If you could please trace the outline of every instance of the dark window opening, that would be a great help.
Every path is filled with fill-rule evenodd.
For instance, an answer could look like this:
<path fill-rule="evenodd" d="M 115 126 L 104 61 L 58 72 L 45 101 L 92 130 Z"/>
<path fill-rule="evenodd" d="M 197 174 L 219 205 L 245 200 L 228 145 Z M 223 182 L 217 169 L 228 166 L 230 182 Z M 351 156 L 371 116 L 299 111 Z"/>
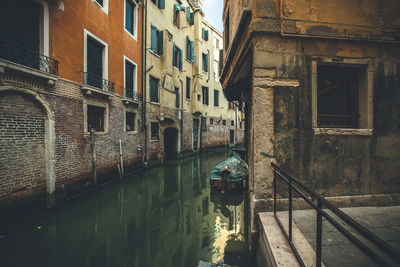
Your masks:
<path fill-rule="evenodd" d="M 182 70 L 182 50 L 174 44 L 173 47 L 173 66 L 177 67 L 180 70 Z"/>
<path fill-rule="evenodd" d="M 151 140 L 158 140 L 159 136 L 159 123 L 157 122 L 151 122 Z"/>
<path fill-rule="evenodd" d="M 103 53 L 104 45 L 103 45 L 87 35 L 87 71 L 88 75 L 87 80 L 87 84 L 99 88 L 103 88 Z"/>
<path fill-rule="evenodd" d="M 214 122 L 213 118 L 210 118 L 210 125 L 213 125 L 214 123 Z"/>
<path fill-rule="evenodd" d="M 91 132 L 92 129 L 96 131 L 97 132 L 104 132 L 104 124 L 105 112 L 105 108 L 103 107 L 94 106 L 90 105 L 87 105 L 87 132 Z"/>
<path fill-rule="evenodd" d="M 125 16 L 125 29 L 133 35 L 134 35 L 135 27 L 135 12 L 136 4 L 131 0 L 124 0 L 126 1 Z"/>
<path fill-rule="evenodd" d="M 101 6 L 103 7 L 103 0 L 95 0 L 95 2 L 96 2 Z"/>
<path fill-rule="evenodd" d="M 224 118 L 223 123 L 223 125 L 226 125 L 226 120 Z"/>
<path fill-rule="evenodd" d="M 160 9 L 164 9 L 165 7 L 165 0 L 150 0 Z"/>
<path fill-rule="evenodd" d="M 208 89 L 210 88 L 203 86 L 202 89 L 202 104 L 208 105 L 209 103 L 209 91 Z"/>
<path fill-rule="evenodd" d="M 358 75 L 359 69 L 347 67 L 329 66 L 318 66 L 317 73 L 318 90 L 317 91 L 317 113 L 318 127 L 323 128 L 358 128 L 359 115 L 358 108 Z"/>
<path fill-rule="evenodd" d="M 190 87 L 191 79 L 188 77 L 186 77 L 186 99 L 190 99 Z"/>
<path fill-rule="evenodd" d="M 202 39 L 206 41 L 208 41 L 208 30 L 204 28 L 202 28 Z"/>
<path fill-rule="evenodd" d="M 135 131 L 135 127 L 136 113 L 130 112 L 126 112 L 126 131 Z"/>
<path fill-rule="evenodd" d="M 201 130 L 203 131 L 207 131 L 206 121 L 206 117 L 202 116 L 201 117 Z"/>
<path fill-rule="evenodd" d="M 208 72 L 208 61 L 209 55 L 207 54 L 202 53 L 202 69 L 204 72 Z"/>
<path fill-rule="evenodd" d="M 219 91 L 214 89 L 214 106 L 217 107 L 219 106 Z"/>
<path fill-rule="evenodd" d="M 125 96 L 128 97 L 132 98 L 134 97 L 135 83 L 135 65 L 132 64 L 126 60 L 125 61 Z"/>
<path fill-rule="evenodd" d="M 232 126 L 236 125 L 234 124 L 234 120 L 231 120 L 231 126 Z"/>
<path fill-rule="evenodd" d="M 179 91 L 179 87 L 174 87 L 176 98 L 176 100 L 175 104 L 176 108 L 179 108 L 180 105 L 179 104 L 180 96 Z"/>
<path fill-rule="evenodd" d="M 151 76 L 150 77 L 150 102 L 157 103 L 159 102 L 159 94 L 158 92 L 159 80 Z"/>

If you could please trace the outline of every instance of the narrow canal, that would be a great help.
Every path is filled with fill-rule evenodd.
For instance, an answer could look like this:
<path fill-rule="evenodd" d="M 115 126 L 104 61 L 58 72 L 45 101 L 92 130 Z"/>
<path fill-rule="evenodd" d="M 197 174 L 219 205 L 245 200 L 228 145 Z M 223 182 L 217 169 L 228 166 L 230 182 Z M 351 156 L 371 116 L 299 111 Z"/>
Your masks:
<path fill-rule="evenodd" d="M 245 215 L 245 196 L 242 192 L 230 193 L 226 196 L 212 191 L 209 184 L 209 173 L 216 164 L 228 157 L 228 153 L 223 152 L 218 154 L 209 154 L 188 158 L 178 161 L 168 161 L 165 167 L 157 167 L 126 177 L 124 184 L 116 183 L 91 194 L 73 200 L 58 208 L 44 212 L 37 216 L 16 224 L 0 234 L 1 266 L 115 266 L 160 267 L 197 266 L 200 260 L 208 262 L 220 262 L 235 266 L 250 266 L 247 250 L 246 232 L 247 219 Z"/>

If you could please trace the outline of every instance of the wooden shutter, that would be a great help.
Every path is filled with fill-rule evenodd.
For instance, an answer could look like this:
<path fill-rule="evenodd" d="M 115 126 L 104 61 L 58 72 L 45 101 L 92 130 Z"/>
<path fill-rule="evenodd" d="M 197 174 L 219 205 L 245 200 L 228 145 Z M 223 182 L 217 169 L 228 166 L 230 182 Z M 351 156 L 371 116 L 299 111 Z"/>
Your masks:
<path fill-rule="evenodd" d="M 182 70 L 182 56 L 183 58 L 182 54 L 182 50 L 178 48 L 178 53 L 179 61 L 179 65 L 178 65 L 180 70 Z"/>
<path fill-rule="evenodd" d="M 163 31 L 158 31 L 158 53 L 159 55 L 163 55 Z"/>
<path fill-rule="evenodd" d="M 177 66 L 175 51 L 175 45 L 173 42 L 173 54 L 172 52 L 173 58 L 173 66 Z"/>
<path fill-rule="evenodd" d="M 157 6 L 161 9 L 165 9 L 165 0 L 159 0 L 159 6 Z"/>
<path fill-rule="evenodd" d="M 153 52 L 157 52 L 157 30 L 155 26 L 151 25 L 151 49 Z"/>
<path fill-rule="evenodd" d="M 195 62 L 195 58 L 194 53 L 195 55 L 194 50 L 194 41 L 191 41 L 190 44 L 190 52 L 191 56 L 190 60 L 194 63 Z"/>
<path fill-rule="evenodd" d="M 186 7 L 186 18 L 189 23 L 190 21 L 190 7 L 188 7 L 190 6 Z"/>

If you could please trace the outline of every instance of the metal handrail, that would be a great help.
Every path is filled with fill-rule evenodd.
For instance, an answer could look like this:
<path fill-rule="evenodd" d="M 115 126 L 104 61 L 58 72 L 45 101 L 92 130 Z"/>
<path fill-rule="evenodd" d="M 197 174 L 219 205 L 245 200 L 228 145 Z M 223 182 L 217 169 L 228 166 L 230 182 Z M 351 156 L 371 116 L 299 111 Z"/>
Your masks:
<path fill-rule="evenodd" d="M 126 88 L 125 86 L 124 91 L 124 96 L 127 98 L 134 99 L 132 100 L 140 101 L 141 99 L 141 94 L 136 91 L 132 88 Z"/>
<path fill-rule="evenodd" d="M 332 212 L 356 231 L 365 239 L 372 243 L 384 253 L 397 263 L 400 263 L 400 252 L 364 227 L 340 210 L 334 205 L 324 198 L 324 196 L 316 193 L 310 189 L 289 173 L 276 164 L 271 163 L 274 173 L 274 216 L 293 250 L 301 266 L 305 266 L 292 240 L 292 225 L 293 221 L 292 217 L 293 205 L 293 190 L 298 193 L 304 201 L 317 211 L 317 223 L 316 256 L 316 266 L 321 266 L 322 258 L 322 217 L 326 218 L 330 223 L 348 239 L 375 262 L 383 266 L 390 266 L 390 264 L 382 257 L 376 253 L 359 239 L 346 229 L 335 219 L 323 210 L 325 208 Z M 289 187 L 289 234 L 285 229 L 276 212 L 277 207 L 276 203 L 277 177 L 281 178 Z M 311 200 L 303 193 L 305 192 L 311 196 Z"/>
<path fill-rule="evenodd" d="M 47 56 L 43 55 L 36 51 L 31 50 L 9 41 L 4 39 L 0 39 L 0 58 L 19 64 L 38 70 L 49 73 L 54 75 L 58 75 L 58 66 L 59 62 L 56 60 Z"/>
<path fill-rule="evenodd" d="M 110 92 L 114 92 L 114 83 L 108 80 L 104 79 L 102 78 L 104 77 L 88 72 L 79 72 L 79 74 L 82 80 L 82 83 L 88 85 L 98 88 L 102 90 Z"/>

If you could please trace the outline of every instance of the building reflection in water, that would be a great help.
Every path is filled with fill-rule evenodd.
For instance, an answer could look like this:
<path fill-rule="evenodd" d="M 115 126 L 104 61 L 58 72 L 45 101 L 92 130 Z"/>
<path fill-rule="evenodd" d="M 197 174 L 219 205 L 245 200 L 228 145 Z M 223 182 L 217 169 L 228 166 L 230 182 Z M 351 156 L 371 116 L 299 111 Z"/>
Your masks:
<path fill-rule="evenodd" d="M 66 205 L 4 230 L 1 234 L 5 236 L 0 241 L 0 249 L 3 255 L 3 266 L 122 266 L 196 266 L 199 260 L 214 261 L 224 260 L 228 264 L 246 266 L 246 243 L 245 238 L 246 222 L 242 192 L 230 193 L 226 196 L 211 190 L 209 184 L 209 173 L 216 164 L 226 158 L 228 154 L 214 154 L 167 162 L 166 166 L 153 168 L 127 177 L 122 185 L 118 184 L 104 188 L 96 193 L 75 199 Z"/>

